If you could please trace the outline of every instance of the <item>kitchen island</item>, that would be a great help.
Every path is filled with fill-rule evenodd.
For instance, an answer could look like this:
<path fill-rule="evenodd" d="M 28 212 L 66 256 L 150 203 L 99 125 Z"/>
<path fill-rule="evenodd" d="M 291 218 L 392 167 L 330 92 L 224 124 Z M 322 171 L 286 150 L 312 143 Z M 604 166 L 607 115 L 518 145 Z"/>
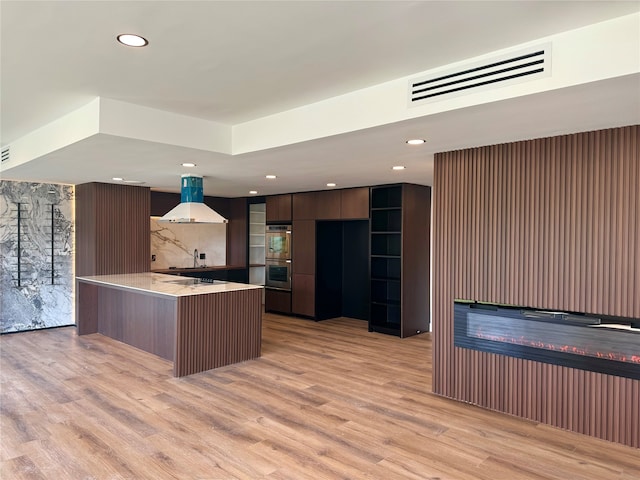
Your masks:
<path fill-rule="evenodd" d="M 262 286 L 220 281 L 206 283 L 193 278 L 145 272 L 141 273 L 76 277 L 76 324 L 79 335 L 98 333 L 154 354 L 173 362 L 173 375 L 179 377 L 258 357 L 261 352 Z"/>

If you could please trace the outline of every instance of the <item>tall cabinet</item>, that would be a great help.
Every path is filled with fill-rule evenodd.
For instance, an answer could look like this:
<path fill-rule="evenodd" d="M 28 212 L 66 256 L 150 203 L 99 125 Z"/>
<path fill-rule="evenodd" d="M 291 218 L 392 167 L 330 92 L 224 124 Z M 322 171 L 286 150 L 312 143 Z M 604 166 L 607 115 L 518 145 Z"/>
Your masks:
<path fill-rule="evenodd" d="M 429 330 L 430 316 L 429 312 L 430 234 L 431 187 L 409 184 L 371 187 L 370 236 L 370 279 L 371 297 L 369 330 L 406 337 Z"/>

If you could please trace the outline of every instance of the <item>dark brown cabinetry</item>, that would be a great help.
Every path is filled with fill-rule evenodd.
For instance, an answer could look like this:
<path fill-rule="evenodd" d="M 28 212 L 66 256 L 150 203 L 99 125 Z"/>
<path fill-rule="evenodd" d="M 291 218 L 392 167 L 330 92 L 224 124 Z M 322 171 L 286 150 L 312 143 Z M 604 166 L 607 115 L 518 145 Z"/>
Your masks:
<path fill-rule="evenodd" d="M 293 195 L 293 220 L 299 220 L 334 219 L 339 219 L 341 214 L 341 195 L 339 190 L 337 191 L 323 191 L 298 193 Z"/>
<path fill-rule="evenodd" d="M 282 195 L 266 196 L 266 223 L 275 223 L 282 222 L 289 223 L 292 219 L 292 194 L 286 194 Z"/>
<path fill-rule="evenodd" d="M 293 195 L 292 203 L 293 207 L 293 220 L 316 220 L 365 219 L 369 218 L 369 187 L 361 187 L 359 188 L 298 193 Z"/>
<path fill-rule="evenodd" d="M 292 228 L 292 253 L 292 270 L 294 274 L 315 274 L 316 250 L 316 224 L 315 220 L 294 220 Z"/>
<path fill-rule="evenodd" d="M 340 218 L 345 220 L 352 219 L 365 219 L 369 218 L 369 187 L 359 187 L 361 188 L 356 188 L 340 190 L 341 198 L 341 211 Z"/>
<path fill-rule="evenodd" d="M 353 301 L 343 301 L 343 297 L 350 296 L 352 285 L 348 282 L 343 285 L 344 265 L 361 270 L 355 260 L 359 255 L 352 255 L 345 264 L 342 258 L 344 231 L 350 242 L 357 242 L 357 233 L 362 225 L 343 226 L 341 220 L 365 220 L 369 218 L 369 187 L 360 188 L 306 192 L 294 194 L 292 199 L 293 221 L 292 313 L 317 319 L 328 318 L 346 313 L 365 319 L 368 302 L 366 299 L 364 308 L 352 308 Z M 364 272 L 367 268 L 367 229 L 365 221 L 364 228 L 365 234 L 358 249 L 364 256 Z M 320 259 L 316 244 L 321 225 L 325 240 L 323 244 L 325 248 Z M 354 297 L 363 297 L 360 291 L 356 288 Z M 318 267 L 323 267 L 321 277 L 318 277 Z M 361 283 L 357 274 L 356 283 Z M 363 281 L 366 289 L 367 279 Z"/>
<path fill-rule="evenodd" d="M 303 274 L 292 274 L 292 313 L 310 317 L 315 317 L 315 275 Z"/>
<path fill-rule="evenodd" d="M 315 299 L 314 295 L 315 283 L 316 241 L 316 220 L 294 220 L 292 228 L 293 247 L 292 264 L 292 313 L 305 316 L 314 317 L 315 313 Z"/>
<path fill-rule="evenodd" d="M 313 220 L 316 218 L 317 204 L 317 192 L 305 192 L 303 193 L 297 193 L 292 195 L 292 216 L 293 220 Z"/>
<path fill-rule="evenodd" d="M 227 218 L 229 221 L 227 225 L 227 253 L 226 251 L 227 264 L 232 265 L 247 265 L 248 216 L 247 198 L 234 198 L 229 200 L 229 213 Z"/>
<path fill-rule="evenodd" d="M 291 292 L 271 289 L 265 289 L 265 311 L 270 312 L 287 313 L 291 313 L 292 309 L 291 300 L 292 297 Z"/>
<path fill-rule="evenodd" d="M 376 187 L 371 188 L 370 254 L 371 290 L 371 305 L 369 330 L 406 337 L 429 330 L 429 271 L 431 191 L 429 187 L 407 184 Z"/>
<path fill-rule="evenodd" d="M 329 191 L 321 191 L 316 193 L 316 206 L 317 206 L 315 218 L 319 220 L 329 220 L 341 218 L 341 190 L 331 190 Z"/>

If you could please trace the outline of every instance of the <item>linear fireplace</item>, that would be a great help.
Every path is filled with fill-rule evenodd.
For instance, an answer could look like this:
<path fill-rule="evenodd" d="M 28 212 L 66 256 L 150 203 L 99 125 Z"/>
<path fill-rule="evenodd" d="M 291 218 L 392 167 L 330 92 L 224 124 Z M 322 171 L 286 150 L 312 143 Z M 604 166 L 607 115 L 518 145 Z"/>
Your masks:
<path fill-rule="evenodd" d="M 601 316 L 569 312 L 549 311 L 517 306 L 511 306 L 460 300 L 455 300 L 454 305 L 454 346 L 483 351 L 629 378 L 640 379 L 640 320 L 621 317 Z"/>

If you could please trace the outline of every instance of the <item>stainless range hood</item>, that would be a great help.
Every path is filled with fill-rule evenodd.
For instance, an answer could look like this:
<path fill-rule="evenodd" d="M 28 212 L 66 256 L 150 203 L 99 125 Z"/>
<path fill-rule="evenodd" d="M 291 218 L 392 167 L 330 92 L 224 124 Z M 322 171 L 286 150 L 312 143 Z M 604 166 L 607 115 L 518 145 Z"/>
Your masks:
<path fill-rule="evenodd" d="M 227 223 L 228 220 L 203 203 L 203 179 L 201 175 L 186 174 L 181 175 L 181 203 L 159 219 L 160 222 L 187 223 Z"/>

